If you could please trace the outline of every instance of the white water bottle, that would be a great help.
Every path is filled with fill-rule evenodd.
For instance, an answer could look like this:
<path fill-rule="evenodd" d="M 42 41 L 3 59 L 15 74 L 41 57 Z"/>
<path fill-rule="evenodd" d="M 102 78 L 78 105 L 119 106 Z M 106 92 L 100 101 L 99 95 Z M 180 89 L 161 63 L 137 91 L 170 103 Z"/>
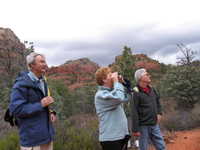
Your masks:
<path fill-rule="evenodd" d="M 134 143 L 136 148 L 139 148 L 139 140 L 137 138 Z"/>

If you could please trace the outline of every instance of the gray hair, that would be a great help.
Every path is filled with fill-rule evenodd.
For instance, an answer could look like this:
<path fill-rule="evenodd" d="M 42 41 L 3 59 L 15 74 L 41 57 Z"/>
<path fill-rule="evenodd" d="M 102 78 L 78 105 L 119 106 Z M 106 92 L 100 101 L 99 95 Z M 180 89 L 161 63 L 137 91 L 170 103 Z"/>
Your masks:
<path fill-rule="evenodd" d="M 35 62 L 35 58 L 40 55 L 40 56 L 44 57 L 44 55 L 39 53 L 33 52 L 30 53 L 30 54 L 26 56 L 26 63 L 29 70 L 31 69 L 30 66 L 32 64 Z"/>
<path fill-rule="evenodd" d="M 142 68 L 137 70 L 136 69 L 135 76 L 136 83 L 138 83 L 143 74 L 146 72 L 146 69 Z"/>

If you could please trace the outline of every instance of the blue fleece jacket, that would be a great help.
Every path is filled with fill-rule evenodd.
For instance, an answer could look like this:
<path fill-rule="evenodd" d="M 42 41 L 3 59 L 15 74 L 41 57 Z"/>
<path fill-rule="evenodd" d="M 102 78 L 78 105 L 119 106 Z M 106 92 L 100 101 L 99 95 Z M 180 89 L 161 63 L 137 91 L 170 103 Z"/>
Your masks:
<path fill-rule="evenodd" d="M 96 110 L 99 120 L 99 141 L 113 141 L 122 139 L 127 135 L 129 134 L 128 129 L 127 119 L 123 108 L 122 103 L 128 101 L 129 97 L 124 88 L 122 84 L 118 82 L 115 82 L 113 88 L 108 88 L 103 86 L 99 86 L 98 90 L 95 96 L 95 104 Z"/>
<path fill-rule="evenodd" d="M 17 120 L 18 124 L 20 138 L 20 142 L 21 146 L 29 147 L 38 145 L 45 144 L 53 140 L 54 132 L 54 130 L 51 123 L 49 119 L 49 111 L 47 107 L 42 107 L 40 100 L 46 96 L 41 89 L 40 84 L 37 80 L 34 81 L 29 77 L 27 72 L 23 72 L 17 78 L 11 92 L 11 99 L 10 103 L 9 108 L 11 112 Z"/>

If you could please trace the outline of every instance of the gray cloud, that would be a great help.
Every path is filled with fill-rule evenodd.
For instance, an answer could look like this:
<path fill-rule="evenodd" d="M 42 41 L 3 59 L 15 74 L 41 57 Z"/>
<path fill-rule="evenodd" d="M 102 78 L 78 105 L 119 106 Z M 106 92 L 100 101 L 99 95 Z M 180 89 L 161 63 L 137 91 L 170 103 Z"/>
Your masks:
<path fill-rule="evenodd" d="M 99 40 L 100 41 L 88 39 L 76 41 L 50 41 L 46 42 L 40 41 L 35 41 L 36 49 L 44 49 L 43 52 L 47 57 L 51 65 L 58 65 L 70 60 L 86 57 L 99 64 L 104 66 L 114 62 L 114 57 L 122 53 L 123 46 L 127 45 L 127 46 L 132 48 L 133 54 L 138 53 L 142 53 L 146 54 L 151 57 L 158 56 L 155 58 L 163 58 L 163 61 L 168 59 L 165 58 L 176 54 L 178 51 L 176 44 L 181 43 L 191 46 L 194 50 L 199 51 L 200 45 L 200 28 L 184 27 L 180 28 L 182 29 L 164 30 L 158 29 L 157 25 L 147 25 L 149 26 L 126 28 L 121 28 L 117 30 L 109 32 L 104 35 L 103 39 Z M 200 58 L 200 53 L 198 53 L 196 57 Z M 170 61 L 172 62 L 176 60 Z"/>

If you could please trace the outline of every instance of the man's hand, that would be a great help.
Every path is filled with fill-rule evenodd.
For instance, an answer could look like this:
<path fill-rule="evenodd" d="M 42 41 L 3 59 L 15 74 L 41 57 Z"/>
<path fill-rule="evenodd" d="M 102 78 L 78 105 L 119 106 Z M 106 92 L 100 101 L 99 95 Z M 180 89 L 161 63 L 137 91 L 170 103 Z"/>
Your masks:
<path fill-rule="evenodd" d="M 140 132 L 133 132 L 133 134 L 132 135 L 136 137 L 139 137 L 141 135 Z"/>
<path fill-rule="evenodd" d="M 118 79 L 120 83 L 125 83 L 124 79 L 123 79 L 122 75 L 118 75 Z"/>
<path fill-rule="evenodd" d="M 41 101 L 41 105 L 44 107 L 48 106 L 54 102 L 54 99 L 50 96 L 46 96 L 48 97 L 44 97 Z"/>
<path fill-rule="evenodd" d="M 50 113 L 50 118 L 51 122 L 55 122 L 56 120 L 57 119 L 55 114 L 54 113 Z"/>

